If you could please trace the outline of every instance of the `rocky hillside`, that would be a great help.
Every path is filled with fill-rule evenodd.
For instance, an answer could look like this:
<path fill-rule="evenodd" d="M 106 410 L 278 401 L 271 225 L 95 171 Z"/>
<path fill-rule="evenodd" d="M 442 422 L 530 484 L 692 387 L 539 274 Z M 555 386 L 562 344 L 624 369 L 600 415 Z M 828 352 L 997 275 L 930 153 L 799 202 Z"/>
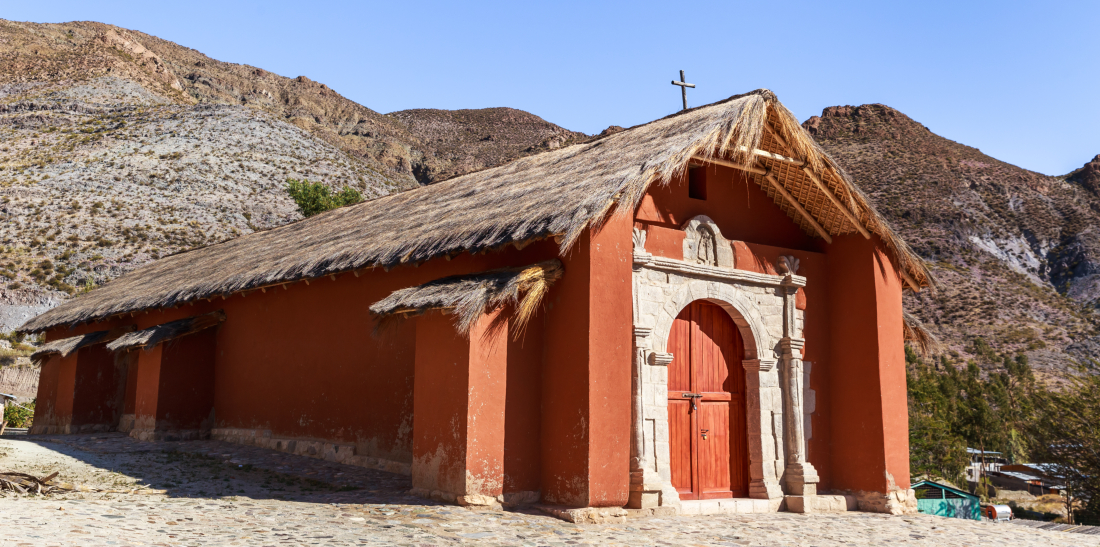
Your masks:
<path fill-rule="evenodd" d="M 931 266 L 941 286 L 906 298 L 906 307 L 946 344 L 945 350 L 969 358 L 996 352 L 1026 352 L 1039 370 L 1049 373 L 1066 370 L 1070 362 L 1099 358 L 1097 307 L 1100 290 L 1100 157 L 1068 176 L 1052 177 L 1028 171 L 982 154 L 980 150 L 945 139 L 891 107 L 876 105 L 831 107 L 803 124 L 869 195 L 877 207 Z"/>
<path fill-rule="evenodd" d="M 586 134 L 566 130 L 527 112 L 510 108 L 489 108 L 476 110 L 457 110 L 417 109 L 394 112 L 386 115 L 401 123 L 421 144 L 423 148 L 430 151 L 430 159 L 413 166 L 413 173 L 419 182 L 432 182 L 502 164 L 519 156 L 550 150 L 587 140 Z"/>
<path fill-rule="evenodd" d="M 193 50 L 145 34 L 98 23 L 35 24 L 0 21 L 0 332 L 8 330 L 81 290 L 106 281 L 155 258 L 301 218 L 283 188 L 288 178 L 322 181 L 334 187 L 353 186 L 370 198 L 489 166 L 585 137 L 514 109 L 456 111 L 420 110 L 381 115 L 305 77 L 287 78 L 254 67 L 218 62 Z"/>

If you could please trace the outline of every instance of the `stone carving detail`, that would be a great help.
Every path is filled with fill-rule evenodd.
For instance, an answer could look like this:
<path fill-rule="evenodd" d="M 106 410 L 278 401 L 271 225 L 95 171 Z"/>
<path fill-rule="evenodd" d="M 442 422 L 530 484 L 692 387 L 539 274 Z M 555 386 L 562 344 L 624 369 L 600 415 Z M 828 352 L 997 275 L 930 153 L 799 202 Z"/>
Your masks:
<path fill-rule="evenodd" d="M 633 253 L 643 254 L 646 253 L 645 246 L 647 235 L 646 229 L 633 228 L 632 241 L 633 239 Z"/>
<path fill-rule="evenodd" d="M 735 268 L 733 249 L 730 241 L 723 237 L 717 225 L 708 217 L 701 215 L 690 219 L 683 227 L 685 237 L 683 245 L 684 261 L 691 264 L 699 264 L 731 269 Z"/>
<path fill-rule="evenodd" d="M 672 363 L 674 356 L 672 353 L 662 353 L 652 352 L 649 357 L 649 364 L 653 366 L 667 366 Z"/>
<path fill-rule="evenodd" d="M 787 255 L 781 255 L 777 261 L 777 270 L 781 275 L 788 276 L 797 274 L 797 270 L 799 269 L 800 261 L 793 256 Z"/>
<path fill-rule="evenodd" d="M 697 259 L 698 263 L 710 266 L 717 266 L 716 248 L 714 235 L 708 227 L 703 226 L 699 229 L 696 243 Z"/>

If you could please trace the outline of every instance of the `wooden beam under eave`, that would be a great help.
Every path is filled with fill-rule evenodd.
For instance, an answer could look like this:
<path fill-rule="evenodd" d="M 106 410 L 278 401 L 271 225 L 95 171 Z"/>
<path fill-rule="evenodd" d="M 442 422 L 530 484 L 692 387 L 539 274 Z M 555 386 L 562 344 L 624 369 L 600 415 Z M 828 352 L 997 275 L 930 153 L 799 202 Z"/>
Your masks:
<path fill-rule="evenodd" d="M 830 190 L 826 186 L 809 167 L 803 166 L 803 171 L 811 180 L 830 200 L 866 239 L 870 239 L 870 233 L 850 210 L 840 202 L 834 193 Z"/>
<path fill-rule="evenodd" d="M 870 239 L 870 234 L 854 214 L 846 207 L 839 200 L 816 175 L 804 160 L 799 160 L 798 166 L 801 166 L 803 171 L 811 180 L 830 200 L 866 239 Z M 793 151 L 784 138 L 768 123 L 764 124 L 765 129 L 776 141 L 781 146 L 789 152 Z"/>
<path fill-rule="evenodd" d="M 716 165 L 727 167 L 759 175 L 766 175 L 768 171 L 759 167 L 743 165 L 721 159 L 713 158 L 706 158 L 699 156 L 693 156 L 692 160 L 703 163 L 710 163 Z"/>
<path fill-rule="evenodd" d="M 792 195 L 768 172 L 764 177 L 776 190 L 780 194 L 809 222 L 823 239 L 828 243 L 832 244 L 832 238 L 821 224 L 815 220 L 811 214 L 800 204 L 796 198 Z"/>
<path fill-rule="evenodd" d="M 920 285 L 903 269 L 905 268 L 900 268 L 899 272 L 902 278 L 909 284 L 913 291 L 919 293 L 921 289 Z"/>

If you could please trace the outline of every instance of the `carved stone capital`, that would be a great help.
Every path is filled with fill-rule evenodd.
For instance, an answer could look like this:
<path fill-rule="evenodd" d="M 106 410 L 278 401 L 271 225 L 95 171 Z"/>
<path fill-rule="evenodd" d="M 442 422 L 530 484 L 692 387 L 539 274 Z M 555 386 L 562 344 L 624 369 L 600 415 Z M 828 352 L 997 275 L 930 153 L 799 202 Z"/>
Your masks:
<path fill-rule="evenodd" d="M 649 357 L 649 364 L 652 366 L 667 366 L 672 363 L 674 357 L 672 353 L 664 353 L 652 352 Z"/>
<path fill-rule="evenodd" d="M 635 326 L 633 331 L 635 338 L 643 339 L 647 338 L 651 335 L 653 331 L 653 327 L 641 327 Z"/>
<path fill-rule="evenodd" d="M 742 363 L 745 370 L 750 371 L 767 372 L 773 370 L 778 360 L 776 359 L 751 359 L 749 360 L 743 360 Z"/>
<path fill-rule="evenodd" d="M 802 359 L 802 350 L 805 344 L 805 340 L 803 339 L 785 337 L 780 340 L 780 347 L 784 358 Z"/>

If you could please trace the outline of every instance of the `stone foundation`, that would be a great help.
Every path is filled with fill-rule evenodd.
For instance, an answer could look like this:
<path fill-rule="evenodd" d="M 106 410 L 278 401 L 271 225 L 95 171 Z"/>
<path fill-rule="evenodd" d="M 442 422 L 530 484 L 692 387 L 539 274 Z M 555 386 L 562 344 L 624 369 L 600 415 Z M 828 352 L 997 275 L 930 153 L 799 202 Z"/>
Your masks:
<path fill-rule="evenodd" d="M 859 491 L 850 494 L 856 501 L 859 511 L 882 513 L 897 515 L 917 514 L 917 500 L 913 489 L 896 489 L 888 493 Z"/>
<path fill-rule="evenodd" d="M 627 510 L 619 507 L 607 507 L 597 508 L 593 507 L 575 508 L 547 505 L 539 505 L 535 507 L 548 515 L 573 523 L 582 524 L 625 523 L 629 514 Z"/>
<path fill-rule="evenodd" d="M 355 454 L 356 450 L 354 445 L 312 440 L 292 439 L 272 436 L 271 430 L 249 429 L 217 428 L 211 430 L 211 439 L 250 446 L 254 446 L 351 465 L 411 476 L 411 465 L 406 463 Z"/>
<path fill-rule="evenodd" d="M 409 493 L 416 496 L 446 503 L 455 504 L 467 507 L 494 509 L 512 508 L 532 505 L 540 501 L 541 495 L 539 491 L 525 491 L 505 494 L 494 497 L 479 495 L 470 495 L 458 496 L 452 493 L 439 490 L 429 490 L 422 488 L 412 488 Z"/>
<path fill-rule="evenodd" d="M 119 424 L 117 430 L 124 433 L 128 433 L 135 428 L 136 416 L 133 414 L 124 414 L 120 417 Z"/>

